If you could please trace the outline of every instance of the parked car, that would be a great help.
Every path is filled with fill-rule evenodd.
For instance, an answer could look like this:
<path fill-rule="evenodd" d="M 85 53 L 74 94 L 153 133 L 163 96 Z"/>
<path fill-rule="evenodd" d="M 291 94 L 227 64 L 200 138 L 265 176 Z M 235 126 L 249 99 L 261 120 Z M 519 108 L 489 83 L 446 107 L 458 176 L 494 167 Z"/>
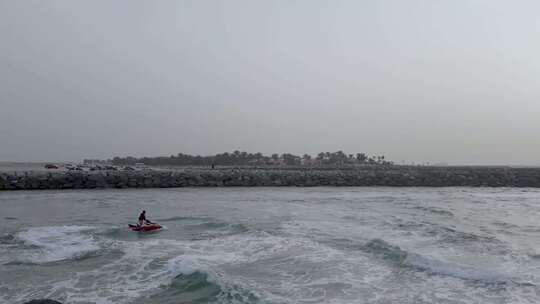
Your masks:
<path fill-rule="evenodd" d="M 53 164 L 46 164 L 44 167 L 47 169 L 58 169 L 59 167 L 57 165 Z"/>

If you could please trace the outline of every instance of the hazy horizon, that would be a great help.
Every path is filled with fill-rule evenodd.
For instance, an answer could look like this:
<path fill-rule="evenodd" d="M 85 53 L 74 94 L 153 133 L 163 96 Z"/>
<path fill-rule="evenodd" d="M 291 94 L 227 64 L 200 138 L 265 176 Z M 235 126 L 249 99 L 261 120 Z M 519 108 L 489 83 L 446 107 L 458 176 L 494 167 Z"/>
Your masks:
<path fill-rule="evenodd" d="M 181 153 L 208 155 L 237 150 L 270 154 L 274 153 L 313 154 L 324 151 L 382 155 L 397 163 L 423 162 L 471 165 L 540 165 L 540 58 L 540 20 L 537 16 L 540 2 L 532 1 L 511 2 L 496 0 L 418 1 L 159 1 L 24 1 L 8 0 L 0 3 L 0 161 L 79 161 L 85 158 L 107 159 L 116 156 L 157 156 Z"/>

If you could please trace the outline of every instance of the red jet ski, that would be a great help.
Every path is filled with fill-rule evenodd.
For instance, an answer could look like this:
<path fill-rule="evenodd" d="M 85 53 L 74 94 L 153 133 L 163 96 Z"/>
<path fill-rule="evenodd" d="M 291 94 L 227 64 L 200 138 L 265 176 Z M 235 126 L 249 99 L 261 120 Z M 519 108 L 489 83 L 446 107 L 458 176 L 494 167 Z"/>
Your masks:
<path fill-rule="evenodd" d="M 162 226 L 156 223 L 152 223 L 152 224 L 143 225 L 143 226 L 128 224 L 129 228 L 133 231 L 141 232 L 156 231 L 160 230 L 162 227 Z"/>

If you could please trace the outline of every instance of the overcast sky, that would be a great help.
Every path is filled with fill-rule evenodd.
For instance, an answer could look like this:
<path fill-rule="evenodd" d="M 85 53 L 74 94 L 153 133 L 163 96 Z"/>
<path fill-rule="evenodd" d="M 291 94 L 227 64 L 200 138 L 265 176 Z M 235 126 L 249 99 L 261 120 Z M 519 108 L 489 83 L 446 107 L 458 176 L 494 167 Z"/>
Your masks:
<path fill-rule="evenodd" d="M 307 1 L 148 1 L 0 0 L 0 161 L 76 161 L 85 158 L 108 158 L 118 155 L 151 156 L 189 153 L 206 155 L 226 151 L 314 153 L 324 151 L 362 152 L 385 155 L 392 160 L 443 162 L 451 164 L 507 164 L 540 165 L 540 1 L 479 0 Z"/>

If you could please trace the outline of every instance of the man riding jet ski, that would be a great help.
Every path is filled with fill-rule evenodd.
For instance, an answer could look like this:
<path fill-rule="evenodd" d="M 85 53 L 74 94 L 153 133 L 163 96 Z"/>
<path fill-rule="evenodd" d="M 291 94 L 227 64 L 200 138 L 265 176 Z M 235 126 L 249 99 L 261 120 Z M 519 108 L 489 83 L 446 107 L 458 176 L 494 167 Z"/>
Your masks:
<path fill-rule="evenodd" d="M 139 216 L 137 225 L 129 225 L 130 229 L 134 231 L 151 231 L 158 230 L 162 228 L 159 224 L 151 222 L 150 220 L 146 219 L 146 212 L 144 209 L 141 214 Z"/>

